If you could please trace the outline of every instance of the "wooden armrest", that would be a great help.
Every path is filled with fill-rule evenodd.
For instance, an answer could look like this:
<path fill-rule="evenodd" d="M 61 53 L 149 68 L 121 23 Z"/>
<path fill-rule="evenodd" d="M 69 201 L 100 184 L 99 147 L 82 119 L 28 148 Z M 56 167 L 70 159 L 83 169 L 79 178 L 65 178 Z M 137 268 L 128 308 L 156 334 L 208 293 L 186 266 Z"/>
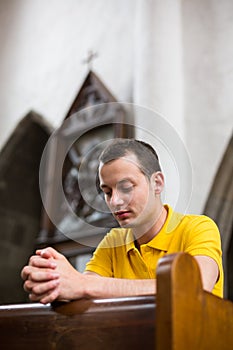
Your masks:
<path fill-rule="evenodd" d="M 156 321 L 156 350 L 163 350 L 165 349 L 192 350 L 210 349 L 211 350 L 233 350 L 233 303 L 227 300 L 222 299 L 210 293 L 203 290 L 199 268 L 197 262 L 191 255 L 184 253 L 177 253 L 179 254 L 169 255 L 160 260 L 157 270 L 157 298 Z"/>

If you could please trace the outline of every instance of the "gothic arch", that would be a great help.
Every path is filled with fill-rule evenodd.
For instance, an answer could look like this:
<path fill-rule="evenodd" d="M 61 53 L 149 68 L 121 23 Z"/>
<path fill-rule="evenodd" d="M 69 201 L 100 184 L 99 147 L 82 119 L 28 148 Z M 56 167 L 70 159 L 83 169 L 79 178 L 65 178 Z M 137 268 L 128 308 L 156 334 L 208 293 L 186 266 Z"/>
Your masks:
<path fill-rule="evenodd" d="M 223 263 L 225 274 L 225 297 L 229 299 L 233 300 L 233 134 L 224 154 L 217 172 L 204 209 L 204 214 L 212 218 L 218 226 L 221 234 L 223 254 Z"/>

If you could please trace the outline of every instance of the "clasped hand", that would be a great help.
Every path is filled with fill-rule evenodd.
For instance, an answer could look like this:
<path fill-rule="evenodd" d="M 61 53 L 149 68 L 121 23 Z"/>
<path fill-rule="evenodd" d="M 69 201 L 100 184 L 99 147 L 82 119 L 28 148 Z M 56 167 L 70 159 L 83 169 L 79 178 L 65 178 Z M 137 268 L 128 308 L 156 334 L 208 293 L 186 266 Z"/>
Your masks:
<path fill-rule="evenodd" d="M 24 290 L 29 293 L 29 297 L 31 301 L 36 302 L 38 301 L 44 304 L 53 302 L 55 299 L 60 300 L 70 300 L 84 297 L 84 275 L 78 272 L 68 261 L 64 256 L 52 248 L 49 247 L 45 249 L 36 251 L 36 254 L 31 257 L 27 266 L 22 269 L 21 276 L 24 281 Z"/>

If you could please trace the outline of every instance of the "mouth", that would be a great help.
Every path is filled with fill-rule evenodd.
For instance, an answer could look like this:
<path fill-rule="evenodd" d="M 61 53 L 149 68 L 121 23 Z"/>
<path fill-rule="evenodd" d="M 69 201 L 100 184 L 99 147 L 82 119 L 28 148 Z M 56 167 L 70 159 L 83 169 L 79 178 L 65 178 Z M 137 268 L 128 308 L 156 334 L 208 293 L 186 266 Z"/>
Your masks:
<path fill-rule="evenodd" d="M 129 217 L 130 211 L 122 210 L 120 211 L 114 212 L 114 216 L 119 220 L 125 219 Z"/>

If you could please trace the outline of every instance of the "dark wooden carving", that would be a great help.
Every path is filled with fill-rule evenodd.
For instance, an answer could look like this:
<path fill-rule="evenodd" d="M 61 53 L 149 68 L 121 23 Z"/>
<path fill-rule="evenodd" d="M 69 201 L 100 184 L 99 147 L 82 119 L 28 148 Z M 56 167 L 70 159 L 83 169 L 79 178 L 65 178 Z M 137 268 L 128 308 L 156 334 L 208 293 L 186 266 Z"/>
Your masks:
<path fill-rule="evenodd" d="M 94 72 L 90 71 L 87 76 L 81 88 L 70 107 L 65 118 L 66 119 L 72 115 L 80 110 L 94 105 L 103 103 L 116 102 L 116 98 L 112 94 L 105 86 L 97 76 Z"/>
<path fill-rule="evenodd" d="M 223 260 L 225 275 L 225 296 L 233 301 L 233 136 L 232 136 L 225 152 L 214 180 L 203 212 L 212 218 L 217 224 L 220 230 L 222 242 L 223 256 Z"/>
<path fill-rule="evenodd" d="M 90 70 L 80 90 L 70 108 L 64 120 L 65 130 L 61 130 L 56 151 L 60 159 L 65 158 L 62 175 L 62 179 L 63 189 L 67 200 L 70 206 L 80 219 L 73 222 L 69 217 L 65 209 L 60 208 L 59 213 L 56 213 L 59 222 L 64 231 L 58 230 L 55 224 L 50 219 L 46 212 L 43 213 L 42 228 L 37 241 L 38 246 L 52 245 L 64 252 L 64 242 L 67 246 L 69 239 L 67 238 L 66 231 L 73 236 L 76 245 L 79 249 L 84 247 L 87 241 L 87 237 L 90 237 L 90 245 L 95 247 L 109 228 L 117 225 L 111 214 L 98 213 L 96 209 L 100 196 L 96 197 L 96 201 L 94 206 L 90 205 L 83 196 L 79 187 L 78 178 L 80 174 L 80 164 L 89 151 L 109 138 L 122 137 L 133 137 L 133 127 L 128 125 L 126 112 L 122 106 L 118 104 L 115 98 L 108 90 L 97 76 Z M 56 169 L 60 160 L 56 158 L 53 164 L 48 164 L 54 175 L 49 181 L 50 185 L 48 189 L 49 202 L 53 203 L 59 200 L 58 182 L 59 180 L 56 176 Z M 96 175 L 96 171 L 98 164 L 98 158 L 101 148 L 89 156 L 86 170 L 85 185 L 88 188 Z M 72 145 L 66 155 L 64 150 L 74 136 L 77 135 L 77 139 Z M 94 226 L 93 230 L 90 232 L 82 225 L 84 221 Z M 85 236 L 85 242 L 82 246 L 82 236 Z"/>

